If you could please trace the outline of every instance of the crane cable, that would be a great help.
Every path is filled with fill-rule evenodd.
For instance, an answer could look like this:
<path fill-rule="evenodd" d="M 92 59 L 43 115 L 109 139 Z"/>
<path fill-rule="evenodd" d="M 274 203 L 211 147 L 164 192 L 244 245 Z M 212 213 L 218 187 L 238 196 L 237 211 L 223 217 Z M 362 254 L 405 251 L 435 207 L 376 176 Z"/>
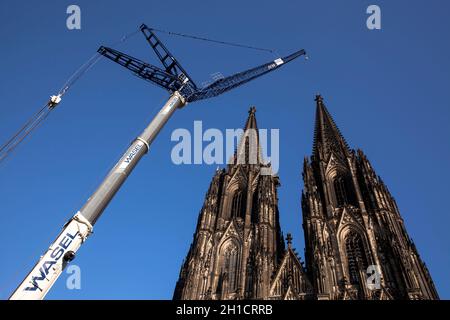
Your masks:
<path fill-rule="evenodd" d="M 238 43 L 224 41 L 211 39 L 203 37 L 192 35 L 180 33 L 169 31 L 153 28 L 150 29 L 152 30 L 170 35 L 178 36 L 188 38 L 215 43 L 225 45 L 244 48 L 249 49 L 261 51 L 269 52 L 278 56 L 277 50 L 271 49 L 258 47 L 246 45 Z"/>
<path fill-rule="evenodd" d="M 37 112 L 6 142 L 0 146 L 0 163 L 9 156 L 20 143 L 28 136 L 39 127 L 48 116 L 53 109 L 57 106 L 60 101 L 62 96 L 66 94 L 69 89 L 84 75 L 99 61 L 102 56 L 98 52 L 92 56 L 75 71 L 67 80 L 55 96 L 51 96 L 51 99 Z M 124 42 L 140 31 L 139 29 L 124 36 L 118 41 L 111 45 L 114 46 L 123 42 Z"/>
<path fill-rule="evenodd" d="M 59 91 L 58 93 L 61 97 L 66 93 L 68 89 L 72 86 L 86 73 L 96 64 L 101 57 L 101 56 L 98 52 L 91 57 L 74 72 L 68 79 Z"/>
<path fill-rule="evenodd" d="M 38 120 L 42 118 L 48 108 L 48 104 L 45 104 L 40 110 L 27 121 L 19 131 L 15 134 L 4 144 L 0 147 L 0 162 L 5 156 L 6 158 L 6 155 L 4 151 L 6 148 L 6 152 L 8 152 L 12 150 L 15 146 L 16 145 L 25 138 L 25 136 L 29 134 L 30 130 L 30 128 L 33 128 Z"/>
<path fill-rule="evenodd" d="M 86 73 L 99 61 L 102 56 L 101 54 L 97 52 L 82 65 L 71 75 L 58 93 L 58 95 L 64 95 L 69 88 L 76 82 Z M 139 29 L 124 36 L 118 41 L 109 46 L 116 46 L 116 45 L 124 42 L 133 36 L 140 31 Z"/>

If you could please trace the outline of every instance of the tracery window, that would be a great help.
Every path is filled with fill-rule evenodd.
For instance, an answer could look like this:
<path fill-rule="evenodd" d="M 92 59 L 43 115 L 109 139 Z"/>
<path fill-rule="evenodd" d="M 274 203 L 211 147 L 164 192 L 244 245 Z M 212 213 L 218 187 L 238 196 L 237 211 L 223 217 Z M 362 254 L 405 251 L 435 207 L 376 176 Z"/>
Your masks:
<path fill-rule="evenodd" d="M 246 208 L 246 196 L 243 191 L 236 191 L 233 197 L 232 202 L 232 207 L 231 212 L 233 217 L 239 217 L 243 219 L 245 218 Z"/>
<path fill-rule="evenodd" d="M 231 243 L 223 250 L 222 257 L 222 262 L 220 270 L 221 270 L 221 278 L 226 279 L 227 281 L 227 288 L 228 292 L 234 292 L 237 287 L 237 281 L 239 256 L 238 249 L 237 245 L 235 243 Z"/>
<path fill-rule="evenodd" d="M 337 176 L 333 181 L 334 192 L 335 194 L 336 204 L 338 207 L 350 204 L 355 205 L 355 196 L 351 182 L 348 177 L 342 176 Z"/>
<path fill-rule="evenodd" d="M 364 248 L 363 242 L 361 236 L 357 233 L 352 231 L 345 237 L 345 244 L 350 282 L 352 284 L 360 284 L 360 271 L 365 272 L 368 266 L 366 254 Z"/>

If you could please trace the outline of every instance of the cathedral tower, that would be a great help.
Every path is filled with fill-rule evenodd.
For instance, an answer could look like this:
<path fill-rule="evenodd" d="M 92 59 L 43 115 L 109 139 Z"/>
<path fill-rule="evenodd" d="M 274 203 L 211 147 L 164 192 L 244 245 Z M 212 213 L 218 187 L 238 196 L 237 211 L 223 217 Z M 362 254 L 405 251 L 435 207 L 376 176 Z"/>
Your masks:
<path fill-rule="evenodd" d="M 233 159 L 226 169 L 217 170 L 212 180 L 199 216 L 193 242 L 181 269 L 174 293 L 174 299 L 302 299 L 310 296 L 312 288 L 306 278 L 303 267 L 291 246 L 291 236 L 288 237 L 288 245 L 286 249 L 280 228 L 277 189 L 280 181 L 277 176 L 263 173 L 270 172 L 270 165 L 262 162 L 255 114 L 256 109 L 252 107 L 245 125 L 243 134 Z"/>
<path fill-rule="evenodd" d="M 173 299 L 439 299 L 428 269 L 421 259 L 414 244 L 407 233 L 395 200 L 362 151 L 350 149 L 325 106 L 321 96 L 316 96 L 317 107 L 312 158 L 305 158 L 303 170 L 304 188 L 301 201 L 302 205 L 306 269 L 292 246 L 292 237 L 288 234 L 286 248 L 280 228 L 277 189 L 279 185 L 278 177 L 270 174 L 270 165 L 262 162 L 254 107 L 250 109 L 241 139 L 231 162 L 226 168 L 215 172 L 200 213 L 192 245 L 182 266 Z"/>
<path fill-rule="evenodd" d="M 307 273 L 318 299 L 439 299 L 426 265 L 422 262 L 414 244 L 407 234 L 404 223 L 394 199 L 381 179 L 375 172 L 367 158 L 361 150 L 355 151 L 350 149 L 325 106 L 321 96 L 316 96 L 317 107 L 313 151 L 311 159 L 305 159 L 303 172 L 304 186 L 302 197 L 303 225 L 305 240 L 305 258 L 307 265 Z"/>

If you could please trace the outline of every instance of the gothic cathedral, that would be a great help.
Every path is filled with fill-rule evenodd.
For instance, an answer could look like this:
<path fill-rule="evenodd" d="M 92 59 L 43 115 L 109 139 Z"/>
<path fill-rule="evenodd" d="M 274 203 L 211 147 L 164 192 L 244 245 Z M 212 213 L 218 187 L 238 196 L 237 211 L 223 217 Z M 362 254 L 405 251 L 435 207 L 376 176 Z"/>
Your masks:
<path fill-rule="evenodd" d="M 305 266 L 292 246 L 290 233 L 286 235 L 287 248 L 280 228 L 277 189 L 280 183 L 278 176 L 270 174 L 270 165 L 262 161 L 254 107 L 250 109 L 242 137 L 234 157 L 226 169 L 217 170 L 212 180 L 199 216 L 193 242 L 183 263 L 174 293 L 174 299 L 276 299 L 439 299 L 438 295 L 428 270 L 407 233 L 395 200 L 362 151 L 350 149 L 325 106 L 321 96 L 316 96 L 317 109 L 312 157 L 305 159 L 303 169 L 304 188 L 301 199 L 305 242 Z"/>

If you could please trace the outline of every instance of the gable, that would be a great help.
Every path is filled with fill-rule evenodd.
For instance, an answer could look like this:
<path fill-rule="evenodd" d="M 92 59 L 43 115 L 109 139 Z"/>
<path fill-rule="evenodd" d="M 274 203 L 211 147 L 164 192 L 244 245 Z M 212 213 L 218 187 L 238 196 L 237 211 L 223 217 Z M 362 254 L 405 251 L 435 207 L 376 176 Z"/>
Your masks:
<path fill-rule="evenodd" d="M 341 218 L 340 216 L 338 227 L 337 230 L 342 230 L 343 227 L 348 224 L 352 224 L 361 227 L 362 221 L 360 217 L 356 218 L 354 214 L 346 208 L 344 208 L 341 214 Z"/>
<path fill-rule="evenodd" d="M 290 247 L 285 252 L 284 256 L 271 283 L 269 295 L 274 299 L 287 299 L 291 300 L 304 299 L 312 292 L 312 288 L 300 262 L 296 255 Z"/>

